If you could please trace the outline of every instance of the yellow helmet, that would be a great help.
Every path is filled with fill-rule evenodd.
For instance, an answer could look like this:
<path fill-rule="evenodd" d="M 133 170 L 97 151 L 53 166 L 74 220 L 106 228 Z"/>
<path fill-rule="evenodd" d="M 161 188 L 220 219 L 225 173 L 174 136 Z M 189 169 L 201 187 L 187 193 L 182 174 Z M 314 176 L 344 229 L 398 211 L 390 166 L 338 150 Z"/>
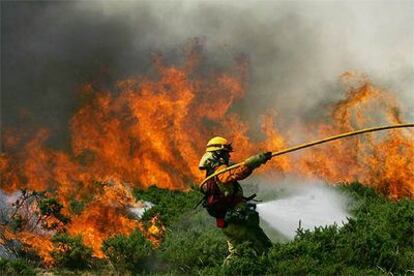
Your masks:
<path fill-rule="evenodd" d="M 212 152 L 222 150 L 226 151 L 231 152 L 233 151 L 231 143 L 229 143 L 227 139 L 219 136 L 218 136 L 211 138 L 208 142 L 206 148 L 206 152 Z"/>

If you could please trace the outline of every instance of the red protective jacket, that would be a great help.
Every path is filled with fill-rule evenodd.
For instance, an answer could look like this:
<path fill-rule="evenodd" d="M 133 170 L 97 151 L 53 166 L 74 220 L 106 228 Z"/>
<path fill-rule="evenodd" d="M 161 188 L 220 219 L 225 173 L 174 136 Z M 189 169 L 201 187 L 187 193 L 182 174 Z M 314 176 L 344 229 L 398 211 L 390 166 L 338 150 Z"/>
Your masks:
<path fill-rule="evenodd" d="M 219 190 L 214 192 L 214 195 L 207 198 L 208 205 L 213 207 L 213 212 L 208 212 L 216 218 L 217 227 L 221 228 L 225 227 L 225 223 L 224 218 L 226 211 L 234 207 L 238 204 L 244 201 L 243 192 L 241 187 L 238 181 L 247 178 L 253 171 L 245 165 L 243 164 L 236 168 L 221 174 L 214 178 L 210 180 L 211 182 L 206 184 L 214 189 Z M 215 171 L 218 171 L 226 168 L 228 165 L 221 165 L 223 166 L 217 167 Z"/>

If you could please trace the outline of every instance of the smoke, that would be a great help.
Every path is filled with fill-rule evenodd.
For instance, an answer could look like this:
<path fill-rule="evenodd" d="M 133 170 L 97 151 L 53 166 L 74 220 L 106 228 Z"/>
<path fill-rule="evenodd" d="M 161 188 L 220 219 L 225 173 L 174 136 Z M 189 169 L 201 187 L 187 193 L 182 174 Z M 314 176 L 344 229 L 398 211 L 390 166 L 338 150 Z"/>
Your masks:
<path fill-rule="evenodd" d="M 394 1 L 392 5 L 385 1 L 347 1 L 313 2 L 303 1 L 291 2 L 227 1 L 223 2 L 209 1 L 81 1 L 43 2 L 1 1 L 1 56 L 2 64 L 1 111 L 2 129 L 9 127 L 31 131 L 31 126 L 46 126 L 52 130 L 51 144 L 62 146 L 67 145 L 68 135 L 67 122 L 80 103 L 77 87 L 83 83 L 91 81 L 102 86 L 109 86 L 116 80 L 129 75 L 151 73 L 151 53 L 163 53 L 169 62 L 180 62 L 183 47 L 191 38 L 198 37 L 204 42 L 205 68 L 226 68 L 238 54 L 244 54 L 249 58 L 250 67 L 247 96 L 234 107 L 252 126 L 256 125 L 257 113 L 269 109 L 277 112 L 279 126 L 283 129 L 288 125 L 310 120 L 326 115 L 323 106 L 344 97 L 338 83 L 338 75 L 347 70 L 354 70 L 366 73 L 373 82 L 393 92 L 402 105 L 402 115 L 408 120 L 413 120 L 414 87 L 414 33 L 412 27 L 414 23 L 414 3 L 410 1 Z"/>
<path fill-rule="evenodd" d="M 325 184 L 321 181 L 317 180 L 304 182 L 299 179 L 297 179 L 291 177 L 284 180 L 276 186 L 267 186 L 266 194 L 272 193 L 277 196 L 277 199 L 266 201 L 257 205 L 257 209 L 262 219 L 273 228 L 289 239 L 293 239 L 299 226 L 303 228 L 312 230 L 316 227 L 336 224 L 340 226 L 347 222 L 347 218 L 352 216 L 347 211 L 347 207 L 349 203 L 349 199 L 334 188 Z"/>
<path fill-rule="evenodd" d="M 137 219 L 141 219 L 146 211 L 147 211 L 153 207 L 154 205 L 153 203 L 144 201 L 143 203 L 142 201 L 142 206 L 136 207 L 131 207 L 127 209 L 127 213 L 128 212 L 130 217 Z"/>
<path fill-rule="evenodd" d="M 10 214 L 12 211 L 12 204 L 21 196 L 21 192 L 17 192 L 9 194 L 4 193 L 1 189 L 0 191 L 0 225 L 2 225 L 9 222 L 9 218 Z"/>

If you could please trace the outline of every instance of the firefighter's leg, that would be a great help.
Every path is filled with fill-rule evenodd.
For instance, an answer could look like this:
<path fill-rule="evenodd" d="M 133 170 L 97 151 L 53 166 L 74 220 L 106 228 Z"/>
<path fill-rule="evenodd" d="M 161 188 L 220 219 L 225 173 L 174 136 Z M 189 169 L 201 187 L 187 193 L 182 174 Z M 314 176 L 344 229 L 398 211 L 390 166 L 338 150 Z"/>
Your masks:
<path fill-rule="evenodd" d="M 230 223 L 224 228 L 223 227 L 223 232 L 227 239 L 228 249 L 230 255 L 237 255 L 237 247 L 243 240 L 244 235 L 242 232 L 246 231 L 236 224 Z"/>
<path fill-rule="evenodd" d="M 256 226 L 258 227 L 254 227 L 250 228 L 250 234 L 252 242 L 252 245 L 257 254 L 260 255 L 264 253 L 267 253 L 270 248 L 271 248 L 272 244 L 270 240 L 259 225 Z"/>
<path fill-rule="evenodd" d="M 272 245 L 272 243 L 263 230 L 260 226 L 259 212 L 258 214 L 255 209 L 250 208 L 245 211 L 246 216 L 243 225 L 245 229 L 243 232 L 245 236 L 242 238 L 251 242 L 253 248 L 258 255 L 265 253 L 269 250 Z"/>
<path fill-rule="evenodd" d="M 250 210 L 247 217 L 246 221 L 247 229 L 247 235 L 252 242 L 252 245 L 256 252 L 256 253 L 260 255 L 267 252 L 271 247 L 272 245 L 271 241 L 264 232 L 262 228 L 260 226 L 260 222 L 258 213 L 254 210 Z"/>
<path fill-rule="evenodd" d="M 228 255 L 224 261 L 223 265 L 226 265 L 233 258 L 237 256 L 240 256 L 241 254 L 238 249 L 241 243 L 245 242 L 246 241 L 246 237 L 247 229 L 245 226 L 239 224 L 229 223 L 228 224 L 225 228 L 222 229 L 222 230 L 227 239 L 228 250 L 229 254 Z"/>
<path fill-rule="evenodd" d="M 228 224 L 226 228 L 223 228 L 223 232 L 226 236 L 233 249 L 230 251 L 229 249 L 230 258 L 235 255 L 240 255 L 240 252 L 238 252 L 237 247 L 242 243 L 247 242 L 257 255 L 260 255 L 267 252 L 270 248 L 272 244 L 270 240 L 259 225 L 259 216 L 257 212 L 253 209 L 249 209 L 245 208 L 242 212 L 229 212 L 228 216 Z"/>
<path fill-rule="evenodd" d="M 237 256 L 241 256 L 247 253 L 248 254 L 259 255 L 266 251 L 263 249 L 263 242 L 259 239 L 261 238 L 260 233 L 257 229 L 252 227 L 245 223 L 243 224 L 229 224 L 223 231 L 227 238 L 229 254 L 225 260 L 224 264 L 228 263 L 229 260 Z M 246 249 L 250 251 L 250 253 L 245 252 Z M 241 247 L 242 243 L 246 246 Z"/>

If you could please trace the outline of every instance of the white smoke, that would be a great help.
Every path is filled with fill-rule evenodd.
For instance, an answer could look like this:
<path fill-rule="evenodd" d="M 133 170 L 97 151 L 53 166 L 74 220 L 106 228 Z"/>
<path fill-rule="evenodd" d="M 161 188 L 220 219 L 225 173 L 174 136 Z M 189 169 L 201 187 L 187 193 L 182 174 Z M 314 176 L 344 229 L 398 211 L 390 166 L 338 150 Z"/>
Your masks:
<path fill-rule="evenodd" d="M 274 229 L 289 239 L 293 239 L 300 224 L 303 229 L 308 229 L 312 230 L 316 227 L 336 224 L 340 226 L 347 222 L 347 218 L 351 216 L 347 211 L 347 205 L 349 201 L 346 197 L 333 187 L 326 184 L 321 181 L 316 180 L 304 183 L 297 179 L 288 178 L 283 183 L 276 186 L 278 190 L 276 192 L 274 186 L 266 189 L 268 195 L 272 188 L 278 199 L 267 201 L 256 205 L 261 218 Z"/>
<path fill-rule="evenodd" d="M 154 206 L 154 204 L 150 202 L 144 201 L 145 202 L 140 202 L 139 206 L 131 207 L 127 209 L 127 211 L 130 217 L 138 220 L 142 218 L 145 212 L 150 209 Z"/>

